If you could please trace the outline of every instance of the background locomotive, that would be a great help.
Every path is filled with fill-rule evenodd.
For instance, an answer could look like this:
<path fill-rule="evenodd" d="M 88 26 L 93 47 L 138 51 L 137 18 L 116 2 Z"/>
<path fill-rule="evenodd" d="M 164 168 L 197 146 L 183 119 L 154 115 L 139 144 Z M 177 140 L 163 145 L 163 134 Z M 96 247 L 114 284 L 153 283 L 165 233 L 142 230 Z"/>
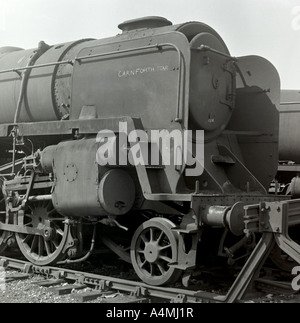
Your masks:
<path fill-rule="evenodd" d="M 199 22 L 192 22 L 176 25 L 161 17 L 146 17 L 119 24 L 122 33 L 115 37 L 99 40 L 88 39 L 51 46 L 41 42 L 38 49 L 23 50 L 19 48 L 6 47 L 0 49 L 1 173 L 3 197 L 1 201 L 0 245 L 2 251 L 16 242 L 23 255 L 34 264 L 45 265 L 83 260 L 90 254 L 96 237 L 126 261 L 131 262 L 138 276 L 148 284 L 162 285 L 176 281 L 182 273 L 187 279 L 198 264 L 208 264 L 221 257 L 233 265 L 236 259 L 245 258 L 255 248 L 255 240 L 252 234 L 245 234 L 245 207 L 267 201 L 278 201 L 287 198 L 268 194 L 269 187 L 277 172 L 278 155 L 280 83 L 278 73 L 271 63 L 259 56 L 232 57 L 223 40 L 211 27 Z M 121 140 L 120 122 L 127 124 L 127 130 L 179 130 L 204 130 L 204 172 L 198 176 L 186 176 L 185 170 L 194 168 L 184 164 L 180 167 L 174 163 L 170 165 L 99 165 L 96 160 L 96 152 L 103 143 L 96 138 L 99 131 L 107 129 L 115 133 L 117 142 Z M 197 143 L 193 137 L 191 153 L 195 151 Z M 132 147 L 126 141 L 125 151 Z M 150 142 L 141 142 L 148 147 Z"/>
<path fill-rule="evenodd" d="M 300 161 L 299 150 L 299 144 L 298 140 L 299 136 L 299 130 L 300 94 L 300 90 L 282 90 L 281 93 L 280 116 L 280 127 L 279 150 L 279 163 L 278 172 L 276 176 L 278 183 L 277 190 L 285 194 L 291 194 L 294 198 L 299 197 L 299 186 L 298 175 L 300 170 L 299 165 Z"/>

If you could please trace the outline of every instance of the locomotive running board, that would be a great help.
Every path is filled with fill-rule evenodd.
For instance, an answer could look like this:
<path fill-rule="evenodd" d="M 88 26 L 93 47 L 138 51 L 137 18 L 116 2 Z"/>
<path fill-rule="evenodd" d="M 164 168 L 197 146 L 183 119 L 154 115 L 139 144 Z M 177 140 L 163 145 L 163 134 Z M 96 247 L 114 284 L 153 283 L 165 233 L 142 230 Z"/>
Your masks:
<path fill-rule="evenodd" d="M 276 243 L 283 251 L 300 264 L 300 245 L 293 241 L 290 237 L 288 231 L 289 226 L 300 224 L 300 199 L 277 202 L 264 202 L 254 205 L 245 206 L 245 232 L 247 236 L 253 233 L 262 233 L 262 236 L 246 263 L 226 295 L 213 298 L 218 301 L 230 303 L 240 301 L 245 294 L 249 286 L 258 278 L 261 268 L 265 262 Z"/>

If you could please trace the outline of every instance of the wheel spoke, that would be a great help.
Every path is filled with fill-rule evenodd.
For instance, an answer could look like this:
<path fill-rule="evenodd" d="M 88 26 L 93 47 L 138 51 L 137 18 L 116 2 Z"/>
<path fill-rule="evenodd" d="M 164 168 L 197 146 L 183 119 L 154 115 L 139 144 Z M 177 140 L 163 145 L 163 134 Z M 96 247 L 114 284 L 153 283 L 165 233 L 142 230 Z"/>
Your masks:
<path fill-rule="evenodd" d="M 169 244 L 164 246 L 159 246 L 159 250 L 161 251 L 165 250 L 169 248 L 172 248 L 172 246 L 173 245 Z"/>
<path fill-rule="evenodd" d="M 5 180 L 6 179 L 2 178 L 0 180 L 0 222 L 4 224 L 13 224 L 13 215 L 6 212 L 6 197 L 7 197 L 2 190 L 3 188 L 3 184 Z M 0 255 L 4 252 L 8 245 L 7 243 L 12 235 L 11 232 L 4 230 L 0 230 Z"/>
<path fill-rule="evenodd" d="M 150 241 L 148 242 L 153 242 L 154 240 L 154 229 L 152 228 L 150 228 Z"/>
<path fill-rule="evenodd" d="M 143 241 L 146 245 L 149 241 L 146 237 L 145 234 L 145 233 L 144 233 L 140 235 L 140 237 Z"/>
<path fill-rule="evenodd" d="M 31 218 L 29 219 L 31 220 L 24 225 L 26 227 L 32 227 L 32 223 L 33 225 L 32 221 L 33 222 Z"/>
<path fill-rule="evenodd" d="M 171 263 L 172 261 L 172 259 L 166 256 L 161 255 L 160 254 L 159 259 L 164 261 L 168 263 Z"/>
<path fill-rule="evenodd" d="M 147 261 L 145 260 L 140 264 L 141 268 L 143 268 L 147 263 Z"/>
<path fill-rule="evenodd" d="M 56 249 L 59 247 L 58 243 L 54 240 L 52 240 L 52 244 L 54 245 Z"/>
<path fill-rule="evenodd" d="M 49 218 L 54 215 L 55 215 L 57 211 L 55 209 L 51 209 L 53 210 L 48 211 L 48 216 Z M 53 219 L 55 219 L 54 217 Z"/>
<path fill-rule="evenodd" d="M 51 253 L 51 248 L 50 250 L 51 247 L 49 241 L 47 241 L 45 240 L 44 242 L 47 255 L 49 256 Z"/>
<path fill-rule="evenodd" d="M 162 230 L 159 236 L 156 241 L 157 241 L 158 245 L 159 244 L 161 240 L 164 235 L 164 233 Z"/>
<path fill-rule="evenodd" d="M 23 239 L 22 240 L 23 243 L 27 243 L 32 237 L 32 235 L 25 235 Z"/>
<path fill-rule="evenodd" d="M 58 228 L 56 228 L 56 233 L 57 233 L 62 236 L 64 235 L 64 233 L 62 229 Z"/>
<path fill-rule="evenodd" d="M 161 262 L 157 262 L 156 264 L 161 274 L 164 275 L 166 272 L 164 268 L 160 263 Z"/>
<path fill-rule="evenodd" d="M 37 246 L 38 240 L 38 236 L 34 236 L 33 239 L 30 250 L 30 252 L 34 252 L 34 249 L 35 251 Z"/>
<path fill-rule="evenodd" d="M 38 241 L 38 255 L 41 256 L 43 255 L 44 249 L 44 238 L 41 236 L 37 237 L 39 238 Z"/>
<path fill-rule="evenodd" d="M 29 210 L 32 211 L 34 210 L 32 208 L 29 204 L 28 206 Z M 27 216 L 29 216 L 28 214 Z"/>
<path fill-rule="evenodd" d="M 151 276 L 154 276 L 154 264 L 151 264 L 150 262 L 150 272 Z"/>

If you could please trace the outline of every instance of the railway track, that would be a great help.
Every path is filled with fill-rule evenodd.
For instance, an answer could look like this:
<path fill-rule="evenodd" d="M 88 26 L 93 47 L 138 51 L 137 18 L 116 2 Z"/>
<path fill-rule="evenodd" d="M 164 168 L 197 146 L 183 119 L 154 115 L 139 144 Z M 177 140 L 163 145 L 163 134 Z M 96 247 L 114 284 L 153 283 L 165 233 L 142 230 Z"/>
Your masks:
<path fill-rule="evenodd" d="M 90 300 L 94 298 L 101 297 L 101 295 L 108 295 L 107 292 L 117 292 L 124 296 L 132 302 L 149 302 L 153 301 L 158 302 L 183 303 L 195 303 L 207 301 L 213 301 L 215 297 L 217 302 L 217 294 L 206 292 L 199 290 L 193 291 L 180 288 L 174 288 L 150 286 L 140 282 L 101 275 L 59 267 L 45 266 L 36 266 L 26 261 L 5 257 L 0 257 L 0 267 L 7 269 L 14 269 L 26 275 L 35 274 L 43 275 L 46 278 L 39 285 L 49 286 L 69 282 L 60 287 L 53 288 L 53 291 L 59 294 L 65 294 L 74 290 L 81 290 L 87 288 L 92 289 L 78 297 L 81 301 Z M 121 302 L 125 302 L 122 298 Z"/>
<path fill-rule="evenodd" d="M 34 284 L 41 287 L 45 287 L 47 292 L 53 293 L 53 302 L 74 302 L 131 303 L 171 303 L 176 304 L 191 303 L 217 303 L 224 302 L 224 296 L 216 292 L 209 292 L 197 288 L 197 285 L 193 286 L 193 290 L 183 288 L 150 286 L 143 283 L 132 280 L 113 277 L 62 267 L 42 266 L 38 266 L 26 261 L 8 257 L 0 257 L 0 268 L 4 268 L 5 272 L 5 284 L 14 281 L 23 281 L 27 279 L 31 279 L 30 284 Z M 255 285 L 256 288 L 250 292 L 243 302 L 300 302 L 300 298 L 297 292 L 293 291 L 288 281 L 278 282 L 264 277 L 256 280 Z M 34 281 L 31 277 L 35 277 Z"/>

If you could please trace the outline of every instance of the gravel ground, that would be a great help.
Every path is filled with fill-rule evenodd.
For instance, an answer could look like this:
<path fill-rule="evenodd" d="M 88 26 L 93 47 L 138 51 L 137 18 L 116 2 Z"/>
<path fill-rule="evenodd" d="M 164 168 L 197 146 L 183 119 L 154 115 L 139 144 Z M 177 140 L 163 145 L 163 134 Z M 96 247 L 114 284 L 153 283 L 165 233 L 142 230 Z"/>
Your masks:
<path fill-rule="evenodd" d="M 74 289 L 71 294 L 61 295 L 57 295 L 51 291 L 49 287 L 38 286 L 37 282 L 45 280 L 45 276 L 41 275 L 30 275 L 29 278 L 23 279 L 14 279 L 10 280 L 11 276 L 21 275 L 19 270 L 7 269 L 3 273 L 3 268 L 0 266 L 0 303 L 79 303 L 79 300 L 73 298 L 73 294 L 91 291 L 91 288 L 87 288 L 78 290 Z M 135 277 L 134 270 L 119 260 L 119 258 L 114 255 L 105 255 L 102 257 L 105 264 L 97 262 L 91 256 L 91 261 L 70 265 L 69 268 L 74 270 L 92 272 L 96 274 L 121 278 L 126 279 L 131 279 Z M 84 303 L 124 303 L 129 301 L 129 297 L 117 292 L 117 291 Z M 62 286 L 67 285 L 67 283 L 63 283 L 55 286 Z M 4 283 L 5 278 L 9 280 Z"/>
<path fill-rule="evenodd" d="M 68 295 L 64 296 L 57 296 L 50 292 L 46 290 L 49 288 L 37 286 L 31 283 L 38 280 L 32 277 L 32 279 L 22 280 L 16 280 L 5 284 L 5 289 L 0 291 L 0 302 L 3 303 L 65 303 L 78 302 L 74 300 Z"/>
<path fill-rule="evenodd" d="M 45 279 L 43 276 L 33 275 L 26 279 L 17 279 L 4 283 L 0 283 L 0 303 L 79 303 L 79 300 L 72 298 L 75 294 L 89 291 L 93 290 L 90 288 L 86 288 L 78 290 L 74 289 L 71 294 L 63 295 L 57 295 L 48 289 L 49 287 L 40 286 L 36 283 Z M 88 302 L 86 303 L 123 303 L 128 301 L 128 296 L 122 294 L 117 292 L 112 293 L 107 295 Z M 12 275 L 17 275 L 21 274 L 17 271 L 11 270 L 6 271 L 6 277 L 10 277 Z M 63 286 L 67 285 L 67 283 L 62 283 L 56 286 Z"/>

